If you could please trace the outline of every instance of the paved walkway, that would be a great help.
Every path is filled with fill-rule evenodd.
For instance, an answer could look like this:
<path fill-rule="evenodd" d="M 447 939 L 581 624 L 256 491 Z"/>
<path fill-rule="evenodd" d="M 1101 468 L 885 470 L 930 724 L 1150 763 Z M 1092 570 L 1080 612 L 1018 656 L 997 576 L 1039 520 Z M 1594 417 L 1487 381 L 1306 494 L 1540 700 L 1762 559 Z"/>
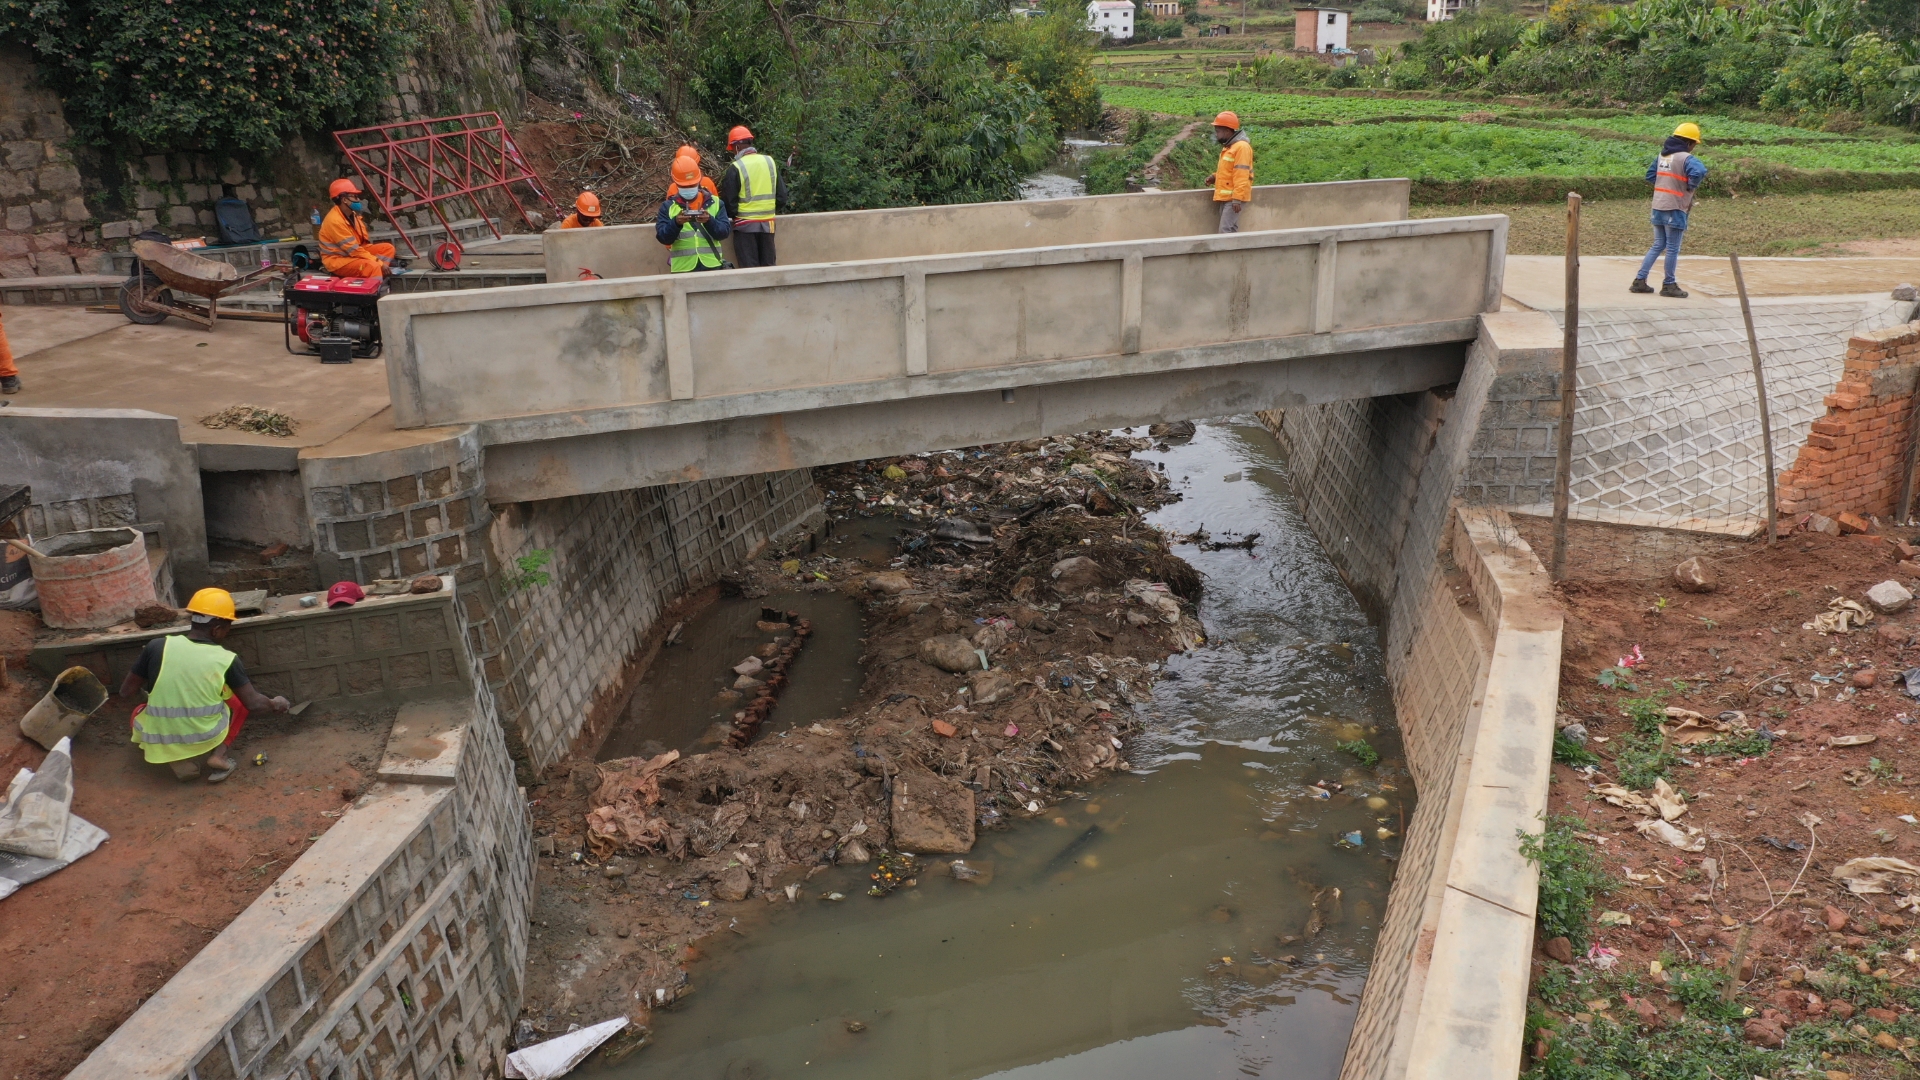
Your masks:
<path fill-rule="evenodd" d="M 1898 283 L 1920 283 L 1920 258 L 1743 258 L 1742 266 L 1751 298 L 1758 300 L 1842 296 L 1885 299 Z M 1737 292 L 1727 258 L 1682 255 L 1677 279 L 1692 296 L 1683 300 L 1627 292 L 1639 264 L 1637 257 L 1591 256 L 1581 259 L 1581 305 L 1588 309 L 1706 307 L 1737 305 Z M 1536 310 L 1564 310 L 1564 259 L 1554 256 L 1509 256 L 1507 260 L 1503 292 L 1509 303 Z"/>

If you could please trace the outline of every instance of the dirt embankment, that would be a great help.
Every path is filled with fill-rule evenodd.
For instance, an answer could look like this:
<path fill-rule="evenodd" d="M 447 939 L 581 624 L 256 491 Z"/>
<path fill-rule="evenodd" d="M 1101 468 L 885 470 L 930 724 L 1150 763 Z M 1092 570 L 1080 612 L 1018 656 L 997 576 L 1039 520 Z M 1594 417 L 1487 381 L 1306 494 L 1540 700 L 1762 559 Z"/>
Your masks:
<path fill-rule="evenodd" d="M 1149 440 L 1094 435 L 866 462 L 816 472 L 834 519 L 894 515 L 904 523 L 895 551 L 841 559 L 803 539 L 790 551 L 770 553 L 724 583 L 747 597 L 796 588 L 843 591 L 865 603 L 868 623 L 861 695 L 841 719 L 783 732 L 777 711 L 747 748 L 593 763 L 591 746 L 553 768 L 532 795 L 542 857 L 521 1042 L 626 1013 L 640 1028 L 622 1050 L 642 1042 L 653 1010 L 691 992 L 689 970 L 704 935 L 739 928 L 772 904 L 828 902 L 806 883 L 832 865 L 871 864 L 876 888 L 909 887 L 925 873 L 968 873 L 964 858 L 980 832 L 1044 813 L 1060 791 L 1129 767 L 1124 755 L 1134 701 L 1145 699 L 1163 657 L 1201 638 L 1192 610 L 1200 579 L 1140 514 L 1175 497 L 1158 471 L 1129 457 Z M 755 696 L 778 689 L 777 675 L 765 666 L 738 681 L 741 723 L 748 726 Z M 777 658 L 802 628 L 769 617 L 757 657 Z"/>
<path fill-rule="evenodd" d="M 1789 534 L 1778 543 L 1667 539 L 1661 551 L 1602 527 L 1577 528 L 1570 566 L 1613 568 L 1607 576 L 1579 571 L 1560 590 L 1567 614 L 1560 721 L 1584 728 L 1588 766 L 1554 765 L 1550 811 L 1578 819 L 1574 835 L 1596 853 L 1613 881 L 1594 905 L 1585 941 L 1544 941 L 1535 967 L 1536 1055 L 1551 1076 L 1608 1075 L 1602 1063 L 1618 1053 L 1692 1054 L 1723 1067 L 1762 1047 L 1837 1077 L 1900 1076 L 1919 1034 L 1920 972 L 1912 929 L 1920 909 L 1919 703 L 1907 692 L 1901 673 L 1920 664 L 1920 614 L 1912 605 L 1841 632 L 1819 632 L 1849 601 L 1869 612 L 1868 589 L 1889 579 L 1920 588 L 1896 563 L 1912 536 Z M 1714 584 L 1709 592 L 1683 592 L 1667 571 L 1696 554 Z M 1682 813 L 1662 815 L 1656 797 L 1662 780 L 1685 803 Z M 1851 887 L 1842 879 L 1864 868 L 1888 868 L 1879 884 Z M 1551 550 L 1543 527 L 1522 524 L 1537 551 Z M 1698 743 L 1688 728 L 1723 728 Z M 1619 553 L 1637 544 L 1640 556 L 1629 563 Z M 1579 760 L 1562 742 L 1556 758 Z M 1897 864 L 1848 863 L 1889 857 Z"/>

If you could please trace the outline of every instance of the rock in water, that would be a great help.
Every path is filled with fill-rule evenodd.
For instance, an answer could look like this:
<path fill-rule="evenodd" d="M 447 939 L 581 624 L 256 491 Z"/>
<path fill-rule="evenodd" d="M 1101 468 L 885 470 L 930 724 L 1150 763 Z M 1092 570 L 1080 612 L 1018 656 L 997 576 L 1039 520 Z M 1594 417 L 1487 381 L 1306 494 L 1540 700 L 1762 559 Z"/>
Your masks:
<path fill-rule="evenodd" d="M 935 636 L 922 640 L 917 657 L 923 662 L 945 671 L 959 673 L 981 670 L 983 666 L 978 653 L 972 643 L 958 634 Z"/>
<path fill-rule="evenodd" d="M 918 854 L 962 854 L 971 850 L 975 840 L 975 809 L 973 793 L 958 781 L 924 771 L 903 772 L 896 777 L 891 807 L 893 848 Z"/>
<path fill-rule="evenodd" d="M 713 890 L 715 897 L 725 901 L 737 902 L 747 898 L 752 886 L 752 875 L 745 866 L 736 864 L 721 871 L 715 879 Z"/>
<path fill-rule="evenodd" d="M 1889 579 L 1878 584 L 1867 590 L 1866 598 L 1870 606 L 1876 611 L 1882 614 L 1892 614 L 1900 612 L 1910 605 L 1913 599 L 1913 594 L 1897 581 Z"/>
<path fill-rule="evenodd" d="M 1677 565 L 1673 572 L 1673 581 L 1680 590 L 1691 593 L 1711 593 L 1717 588 L 1717 577 L 1703 559 L 1697 556 L 1688 559 Z"/>

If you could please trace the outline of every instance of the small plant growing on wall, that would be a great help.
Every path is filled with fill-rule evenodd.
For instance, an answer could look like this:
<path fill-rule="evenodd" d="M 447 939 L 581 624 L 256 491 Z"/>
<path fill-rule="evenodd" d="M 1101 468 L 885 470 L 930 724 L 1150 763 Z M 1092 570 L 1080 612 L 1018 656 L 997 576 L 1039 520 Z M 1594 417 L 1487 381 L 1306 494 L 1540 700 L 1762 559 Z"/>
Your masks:
<path fill-rule="evenodd" d="M 502 574 L 501 586 L 503 593 L 510 594 L 549 584 L 552 576 L 544 569 L 552 560 L 553 550 L 541 548 L 515 558 L 512 569 Z"/>

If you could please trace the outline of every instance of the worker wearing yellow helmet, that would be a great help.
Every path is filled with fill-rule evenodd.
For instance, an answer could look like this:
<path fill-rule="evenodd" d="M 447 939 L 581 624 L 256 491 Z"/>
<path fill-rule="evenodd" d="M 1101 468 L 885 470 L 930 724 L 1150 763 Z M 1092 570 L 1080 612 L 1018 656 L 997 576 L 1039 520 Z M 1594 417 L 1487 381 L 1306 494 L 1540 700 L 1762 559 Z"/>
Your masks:
<path fill-rule="evenodd" d="M 1216 140 L 1222 148 L 1215 172 L 1211 178 L 1215 202 L 1221 204 L 1218 233 L 1233 233 L 1238 231 L 1240 214 L 1252 197 L 1254 158 L 1252 147 L 1236 113 L 1222 110 L 1213 120 Z"/>
<path fill-rule="evenodd" d="M 1677 261 L 1697 188 L 1707 174 L 1707 168 L 1692 152 L 1702 140 L 1701 128 L 1694 122 L 1683 122 L 1666 140 L 1659 154 L 1647 170 L 1646 180 L 1653 185 L 1652 210 L 1653 241 L 1630 288 L 1633 293 L 1653 293 L 1648 278 L 1656 259 L 1665 253 L 1664 282 L 1659 294 L 1664 297 L 1685 298 L 1690 295 L 1677 284 Z"/>
<path fill-rule="evenodd" d="M 184 634 L 168 634 L 148 642 L 121 684 L 120 695 L 129 700 L 144 692 L 148 700 L 134 708 L 131 719 L 132 742 L 141 747 L 148 763 L 168 764 L 177 778 L 188 781 L 201 775 L 197 759 L 205 755 L 208 782 L 221 782 L 236 768 L 230 751 L 251 711 L 287 712 L 287 698 L 263 696 L 251 683 L 238 656 L 220 645 L 237 617 L 233 598 L 225 589 L 205 588 L 195 593 L 188 604 L 189 628 Z"/>

